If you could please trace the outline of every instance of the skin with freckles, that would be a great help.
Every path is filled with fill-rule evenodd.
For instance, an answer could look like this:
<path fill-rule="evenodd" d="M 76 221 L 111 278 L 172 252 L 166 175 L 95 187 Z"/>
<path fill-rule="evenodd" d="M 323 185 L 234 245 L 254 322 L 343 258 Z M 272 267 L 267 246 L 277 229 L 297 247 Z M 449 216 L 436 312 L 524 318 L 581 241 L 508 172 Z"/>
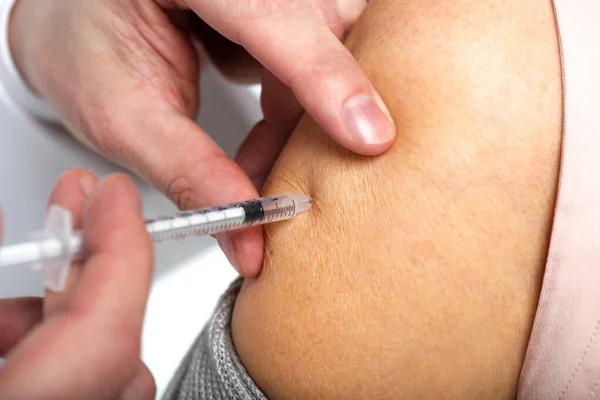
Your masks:
<path fill-rule="evenodd" d="M 249 373 L 270 399 L 415 399 L 514 398 L 538 300 L 551 228 L 560 158 L 562 94 L 557 36 L 550 0 L 444 0 L 435 2 L 379 0 L 368 7 L 345 42 L 384 98 L 397 124 L 397 141 L 388 153 L 371 159 L 350 153 L 328 138 L 307 115 L 301 119 L 272 172 L 263 194 L 294 192 L 309 194 L 315 201 L 312 211 L 291 221 L 267 227 L 264 270 L 257 280 L 246 280 L 236 305 L 232 323 L 234 344 Z"/>

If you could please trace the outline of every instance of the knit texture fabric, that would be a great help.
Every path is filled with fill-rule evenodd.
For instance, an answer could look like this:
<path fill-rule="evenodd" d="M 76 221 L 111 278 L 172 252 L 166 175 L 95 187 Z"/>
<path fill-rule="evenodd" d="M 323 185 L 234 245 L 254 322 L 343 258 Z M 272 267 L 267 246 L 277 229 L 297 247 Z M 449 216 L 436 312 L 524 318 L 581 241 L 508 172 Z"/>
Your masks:
<path fill-rule="evenodd" d="M 216 399 L 255 400 L 266 400 L 265 396 L 256 385 L 240 361 L 233 344 L 231 333 L 231 319 L 234 305 L 243 281 L 239 279 L 234 282 L 220 299 L 213 315 L 186 356 L 170 384 L 162 400 L 209 400 Z"/>

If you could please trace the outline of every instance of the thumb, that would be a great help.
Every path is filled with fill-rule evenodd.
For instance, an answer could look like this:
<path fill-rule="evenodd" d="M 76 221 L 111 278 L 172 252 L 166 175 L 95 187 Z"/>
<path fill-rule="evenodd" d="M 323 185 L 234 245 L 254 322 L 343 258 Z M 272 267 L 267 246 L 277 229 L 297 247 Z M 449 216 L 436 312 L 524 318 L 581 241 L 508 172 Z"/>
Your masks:
<path fill-rule="evenodd" d="M 386 106 L 374 87 L 351 54 L 338 39 L 310 1 L 241 1 L 187 0 L 187 4 L 209 24 L 229 39 L 240 44 L 279 79 L 291 88 L 303 107 L 335 140 L 352 151 L 366 155 L 380 154 L 392 145 L 396 133 L 394 123 Z"/>

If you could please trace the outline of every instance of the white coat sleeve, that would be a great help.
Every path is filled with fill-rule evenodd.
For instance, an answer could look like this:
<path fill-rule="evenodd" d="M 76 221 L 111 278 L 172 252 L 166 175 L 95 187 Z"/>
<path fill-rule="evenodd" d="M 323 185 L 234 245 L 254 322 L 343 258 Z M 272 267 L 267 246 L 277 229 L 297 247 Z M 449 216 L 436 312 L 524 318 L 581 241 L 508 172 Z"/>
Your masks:
<path fill-rule="evenodd" d="M 4 88 L 11 102 L 18 108 L 25 113 L 37 118 L 55 122 L 60 121 L 60 116 L 52 109 L 51 105 L 38 96 L 28 87 L 17 68 L 12 56 L 9 43 L 9 25 L 11 13 L 16 0 L 0 0 L 0 82 Z"/>

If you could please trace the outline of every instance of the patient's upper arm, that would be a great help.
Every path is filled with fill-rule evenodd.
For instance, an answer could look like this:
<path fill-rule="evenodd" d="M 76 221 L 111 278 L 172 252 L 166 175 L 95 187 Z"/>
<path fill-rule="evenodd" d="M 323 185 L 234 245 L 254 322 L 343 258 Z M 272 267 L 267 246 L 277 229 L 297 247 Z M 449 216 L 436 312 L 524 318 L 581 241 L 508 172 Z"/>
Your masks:
<path fill-rule="evenodd" d="M 264 271 L 257 280 L 246 282 L 236 305 L 233 321 L 234 342 L 241 358 L 253 378 L 269 397 L 290 399 L 479 398 L 514 396 L 537 302 L 548 245 L 558 174 L 561 125 L 561 86 L 558 48 L 550 0 L 466 1 L 377 0 L 370 5 L 346 42 L 385 99 L 398 126 L 398 139 L 391 150 L 378 158 L 351 155 L 329 139 L 307 116 L 299 124 L 272 173 L 266 189 L 267 194 L 290 192 L 309 194 L 316 200 L 312 211 L 294 220 L 268 227 Z"/>

